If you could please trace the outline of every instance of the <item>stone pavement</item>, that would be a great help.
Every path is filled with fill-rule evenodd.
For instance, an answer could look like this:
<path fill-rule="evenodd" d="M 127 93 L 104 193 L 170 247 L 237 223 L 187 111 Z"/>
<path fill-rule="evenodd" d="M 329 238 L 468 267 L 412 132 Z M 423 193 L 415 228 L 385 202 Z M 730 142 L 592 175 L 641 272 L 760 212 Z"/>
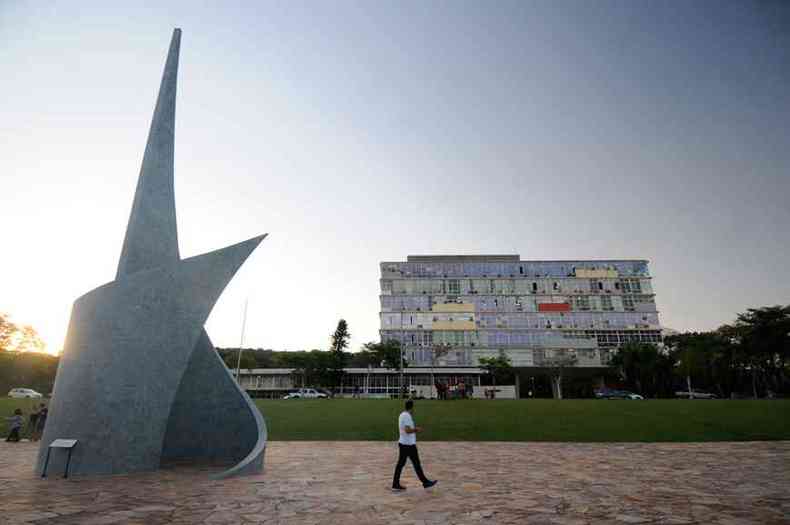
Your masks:
<path fill-rule="evenodd" d="M 0 523 L 72 524 L 91 525 L 121 523 L 153 525 L 164 523 L 388 524 L 502 523 L 525 524 L 771 524 L 790 523 L 790 442 L 675 444 L 478 443 L 421 442 L 420 453 L 428 475 L 441 481 L 435 488 L 425 491 L 418 483 L 409 464 L 404 471 L 405 493 L 393 494 L 389 489 L 396 452 L 395 443 L 369 442 L 270 442 L 263 475 L 216 481 L 208 480 L 209 467 L 182 466 L 151 473 L 63 480 L 56 475 L 45 481 L 33 476 L 34 443 L 0 443 Z"/>

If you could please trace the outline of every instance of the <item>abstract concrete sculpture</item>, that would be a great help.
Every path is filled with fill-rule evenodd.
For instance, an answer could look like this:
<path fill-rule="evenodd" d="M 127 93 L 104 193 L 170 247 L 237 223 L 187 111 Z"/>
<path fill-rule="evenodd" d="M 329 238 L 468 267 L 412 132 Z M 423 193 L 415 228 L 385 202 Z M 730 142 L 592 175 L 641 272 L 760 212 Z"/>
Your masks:
<path fill-rule="evenodd" d="M 233 275 L 265 236 L 257 237 L 223 249 L 181 260 L 178 249 L 173 180 L 175 102 L 180 40 L 179 28 L 173 34 L 115 280 L 90 292 L 75 301 L 56 378 L 49 415 L 39 454 L 39 474 L 48 445 L 57 438 L 77 439 L 70 470 L 72 475 L 121 473 L 157 469 L 164 461 L 196 459 L 234 464 L 217 477 L 261 471 L 267 433 L 261 415 L 219 358 L 203 327 L 214 304 Z M 61 468 L 53 454 L 48 471 L 54 472 Z"/>

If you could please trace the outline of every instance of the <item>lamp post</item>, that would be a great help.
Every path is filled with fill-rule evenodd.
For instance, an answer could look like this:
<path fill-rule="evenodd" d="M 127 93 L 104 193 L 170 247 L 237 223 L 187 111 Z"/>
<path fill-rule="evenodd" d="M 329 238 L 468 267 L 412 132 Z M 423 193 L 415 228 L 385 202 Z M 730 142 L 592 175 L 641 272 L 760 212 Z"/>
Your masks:
<path fill-rule="evenodd" d="M 403 347 L 402 344 L 399 348 L 400 353 L 399 370 L 399 399 L 403 399 Z"/>

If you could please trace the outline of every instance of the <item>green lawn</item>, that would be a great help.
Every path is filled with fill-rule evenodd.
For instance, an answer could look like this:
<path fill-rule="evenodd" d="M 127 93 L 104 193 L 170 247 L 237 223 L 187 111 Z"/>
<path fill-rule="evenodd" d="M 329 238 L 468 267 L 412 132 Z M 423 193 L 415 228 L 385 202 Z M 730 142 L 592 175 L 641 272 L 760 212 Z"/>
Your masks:
<path fill-rule="evenodd" d="M 453 441 L 553 441 L 584 442 L 643 441 L 675 441 L 775 440 L 790 439 L 790 400 L 713 400 L 650 400 L 646 401 L 610 400 L 471 400 L 467 401 L 416 401 L 414 415 L 416 424 L 425 428 L 420 440 Z M 397 417 L 403 404 L 396 400 L 258 400 L 257 404 L 265 416 L 271 440 L 395 440 L 397 432 Z"/>
<path fill-rule="evenodd" d="M 420 440 L 497 441 L 565 441 L 570 442 L 661 441 L 790 440 L 790 400 L 716 400 L 658 400 L 636 401 L 574 400 L 555 401 L 551 400 L 470 400 L 466 401 L 416 401 L 415 417 L 416 424 L 425 428 Z M 395 440 L 397 431 L 396 418 L 403 404 L 396 400 L 365 400 L 333 399 L 329 400 L 258 400 L 257 404 L 265 417 L 271 440 Z M 29 400 L 0 399 L 0 415 L 9 416 L 18 405 L 28 415 L 32 404 Z M 4 416 L 0 423 L 3 437 L 7 431 Z"/>

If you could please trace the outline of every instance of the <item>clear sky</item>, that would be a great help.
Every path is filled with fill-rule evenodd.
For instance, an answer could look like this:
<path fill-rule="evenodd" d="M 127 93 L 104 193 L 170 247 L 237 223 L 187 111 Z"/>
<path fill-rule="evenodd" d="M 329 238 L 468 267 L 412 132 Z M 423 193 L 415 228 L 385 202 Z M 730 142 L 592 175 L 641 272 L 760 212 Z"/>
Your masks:
<path fill-rule="evenodd" d="M 285 349 L 324 348 L 340 316 L 349 321 L 353 349 L 378 337 L 379 261 L 404 259 L 409 254 L 518 253 L 525 259 L 649 258 L 663 325 L 681 330 L 715 328 L 749 307 L 790 301 L 790 4 L 779 2 L 376 2 L 186 2 L 119 8 L 107 2 L 0 1 L 0 310 L 39 329 L 53 352 L 62 346 L 72 300 L 114 277 L 172 27 L 183 28 L 176 127 L 176 199 L 182 257 L 198 254 L 266 232 L 271 233 L 232 281 L 206 325 L 217 346 L 238 346 L 244 300 L 250 298 L 245 346 Z"/>

